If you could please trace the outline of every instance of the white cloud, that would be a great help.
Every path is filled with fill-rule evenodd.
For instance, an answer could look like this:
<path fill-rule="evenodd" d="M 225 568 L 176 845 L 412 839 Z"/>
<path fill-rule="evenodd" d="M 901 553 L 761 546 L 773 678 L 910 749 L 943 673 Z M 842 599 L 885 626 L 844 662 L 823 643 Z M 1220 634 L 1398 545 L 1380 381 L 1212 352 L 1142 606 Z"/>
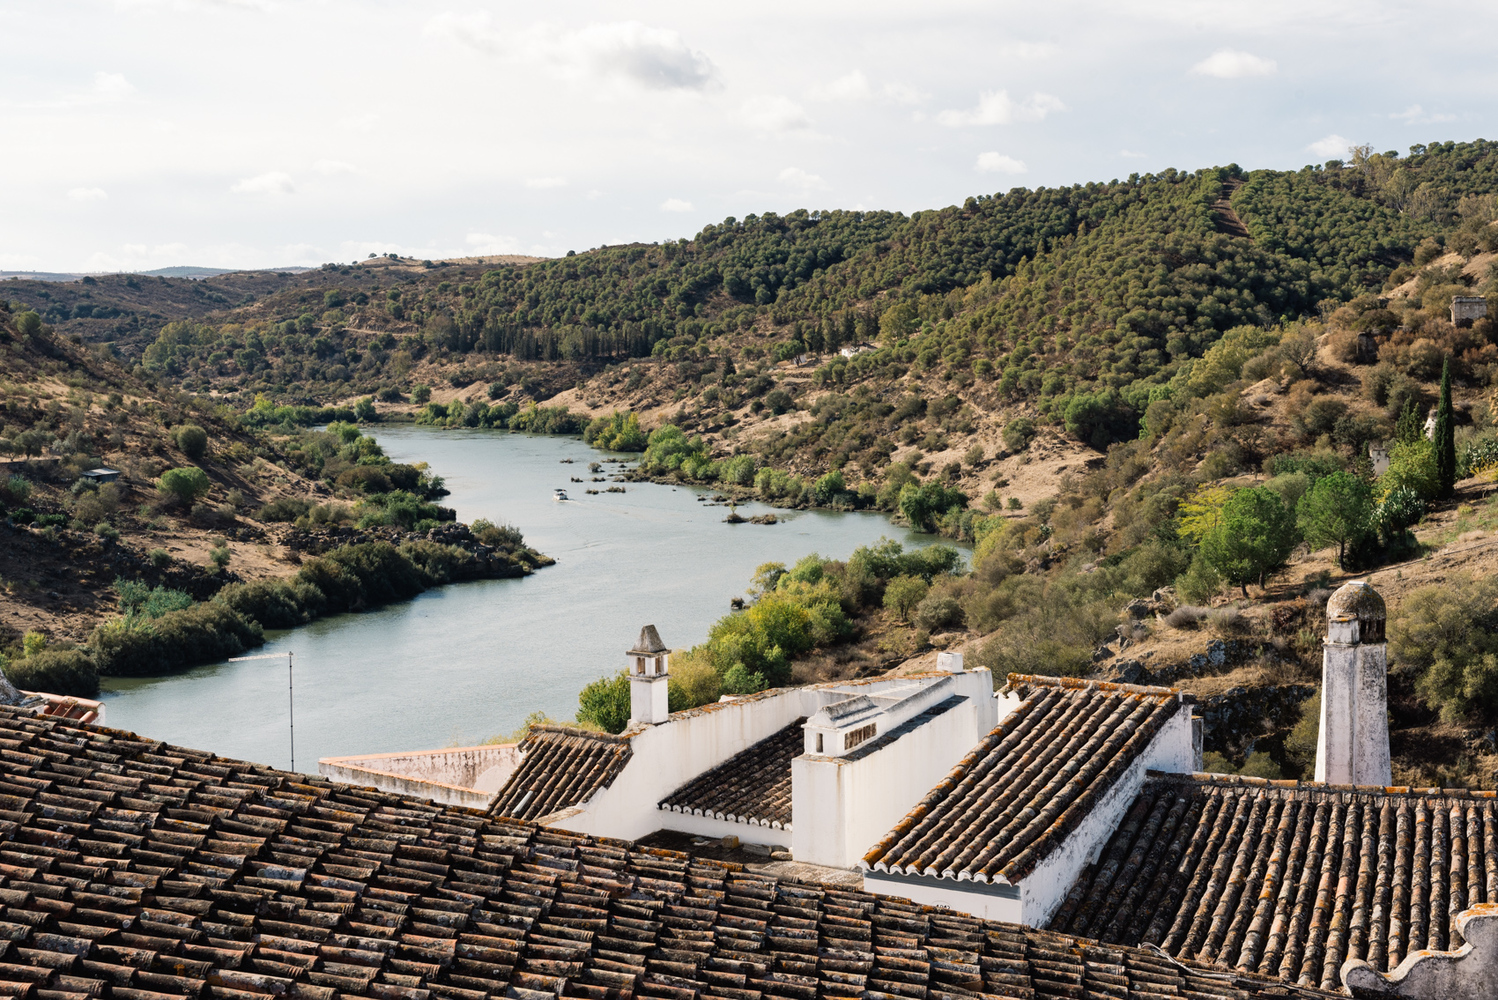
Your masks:
<path fill-rule="evenodd" d="M 1051 43 L 1015 42 L 999 46 L 999 56 L 1015 59 L 1042 59 L 1054 55 L 1060 51 L 1059 46 Z"/>
<path fill-rule="evenodd" d="M 564 78 L 589 77 L 625 81 L 646 89 L 700 91 L 719 85 L 718 69 L 707 53 L 691 48 L 677 32 L 632 21 L 590 24 L 579 30 L 567 30 L 543 23 L 521 31 L 504 31 L 486 11 L 460 15 L 448 11 L 430 20 L 425 27 L 426 34 L 454 40 L 491 55 L 543 62 Z"/>
<path fill-rule="evenodd" d="M 820 176 L 796 167 L 787 167 L 780 172 L 778 176 L 782 184 L 808 192 L 815 190 L 825 190 L 829 187 Z"/>
<path fill-rule="evenodd" d="M 333 176 L 356 173 L 358 169 L 348 162 L 330 159 L 319 159 L 313 163 L 313 171 L 325 176 Z"/>
<path fill-rule="evenodd" d="M 1036 92 L 1023 102 L 1015 103 L 1004 90 L 993 92 L 982 92 L 977 107 L 967 111 L 949 110 L 942 111 L 937 117 L 938 123 L 950 127 L 1008 124 L 1019 122 L 1037 122 L 1043 120 L 1049 113 L 1065 110 L 1065 106 L 1060 99 L 1052 95 Z"/>
<path fill-rule="evenodd" d="M 1147 154 L 1142 152 L 1132 151 L 1127 149 L 1123 149 L 1117 154 L 1121 157 L 1131 159 L 1138 159 L 1147 158 Z"/>
<path fill-rule="evenodd" d="M 1345 156 L 1352 145 L 1351 141 L 1338 134 L 1332 134 L 1308 145 L 1306 150 L 1320 156 L 1331 158 Z"/>
<path fill-rule="evenodd" d="M 367 113 L 359 115 L 346 116 L 338 120 L 337 127 L 344 130 L 365 132 L 372 131 L 379 120 L 379 115 L 372 113 Z"/>
<path fill-rule="evenodd" d="M 742 103 L 741 112 L 743 119 L 750 127 L 763 132 L 782 132 L 809 129 L 812 124 L 810 117 L 800 105 L 789 99 L 781 96 L 755 96 Z"/>
<path fill-rule="evenodd" d="M 1023 161 L 997 152 L 984 152 L 978 156 L 975 167 L 977 171 L 1011 174 L 1019 174 L 1026 173 L 1028 168 Z"/>
<path fill-rule="evenodd" d="M 895 83 L 884 84 L 880 91 L 884 98 L 898 105 L 907 106 L 918 104 L 928 99 L 929 95 L 924 93 L 913 87 Z"/>
<path fill-rule="evenodd" d="M 567 179 L 560 177 L 551 176 L 549 177 L 536 177 L 526 179 L 525 186 L 534 189 L 550 189 L 564 187 L 567 183 Z"/>
<path fill-rule="evenodd" d="M 1191 72 L 1197 75 L 1228 79 L 1271 76 L 1277 72 L 1277 64 L 1275 60 L 1236 50 L 1220 50 L 1192 67 Z"/>
<path fill-rule="evenodd" d="M 688 201 L 675 198 L 669 198 L 659 205 L 661 211 L 677 213 L 693 211 L 693 205 Z"/>
<path fill-rule="evenodd" d="M 859 70 L 855 70 L 826 84 L 812 88 L 809 95 L 813 100 L 828 101 L 861 101 L 870 99 L 873 95 L 873 89 L 864 73 Z"/>
<path fill-rule="evenodd" d="M 242 179 L 234 184 L 230 189 L 233 194 L 270 195 L 293 194 L 295 190 L 291 176 L 282 171 L 273 171 Z"/>
<path fill-rule="evenodd" d="M 101 201 L 107 199 L 107 192 L 98 187 L 86 188 L 80 187 L 69 190 L 67 195 L 70 200 L 77 202 L 88 202 Z"/>
<path fill-rule="evenodd" d="M 876 89 L 861 70 L 854 70 L 825 85 L 815 86 L 809 90 L 808 97 L 814 101 L 835 102 L 841 101 L 854 102 L 877 100 L 905 106 L 916 104 L 926 99 L 927 95 L 912 87 L 897 83 L 887 83 Z"/>
<path fill-rule="evenodd" d="M 136 90 L 122 74 L 99 71 L 95 73 L 93 90 L 95 95 L 102 100 L 112 101 L 121 100 L 130 96 Z"/>
<path fill-rule="evenodd" d="M 1415 104 L 1404 111 L 1390 114 L 1389 118 L 1403 121 L 1408 125 L 1439 123 L 1455 121 L 1457 117 L 1453 114 L 1439 113 L 1426 114 L 1420 104 Z"/>

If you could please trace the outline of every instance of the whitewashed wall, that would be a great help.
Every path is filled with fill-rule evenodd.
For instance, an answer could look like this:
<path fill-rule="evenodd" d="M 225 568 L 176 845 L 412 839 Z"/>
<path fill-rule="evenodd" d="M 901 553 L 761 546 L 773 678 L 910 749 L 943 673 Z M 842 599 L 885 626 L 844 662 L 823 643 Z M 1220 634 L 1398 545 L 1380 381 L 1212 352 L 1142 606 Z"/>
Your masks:
<path fill-rule="evenodd" d="M 658 810 L 658 803 L 687 782 L 799 719 L 814 715 L 821 707 L 848 697 L 846 690 L 872 694 L 911 684 L 930 685 L 951 674 L 930 674 L 787 689 L 674 714 L 666 724 L 644 728 L 630 736 L 633 755 L 609 788 L 603 789 L 577 809 L 555 819 L 552 825 L 582 833 L 634 840 L 664 828 L 683 829 L 682 814 Z M 991 704 L 991 675 L 985 670 L 955 675 L 961 692 L 982 693 L 982 700 Z M 960 753 L 943 764 L 942 774 L 960 757 Z M 975 736 L 962 748 L 964 753 L 976 740 Z M 757 842 L 777 843 L 767 836 Z M 793 825 L 799 826 L 799 809 Z"/>
<path fill-rule="evenodd" d="M 793 802 L 795 807 L 792 852 L 796 861 L 842 868 L 850 867 L 899 822 L 993 726 L 993 699 L 990 692 L 972 692 L 948 711 L 909 730 L 881 749 L 863 758 L 802 756 L 792 761 Z"/>

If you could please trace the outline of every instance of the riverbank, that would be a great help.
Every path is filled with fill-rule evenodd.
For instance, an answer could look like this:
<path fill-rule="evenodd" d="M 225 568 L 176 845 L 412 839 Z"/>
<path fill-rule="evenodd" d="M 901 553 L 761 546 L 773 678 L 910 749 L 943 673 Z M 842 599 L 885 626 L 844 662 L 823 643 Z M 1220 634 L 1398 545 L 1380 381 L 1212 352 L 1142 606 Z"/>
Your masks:
<path fill-rule="evenodd" d="M 297 759 L 469 744 L 516 730 L 533 710 L 570 718 L 584 684 L 617 671 L 643 624 L 656 624 L 666 643 L 678 648 L 699 644 L 764 562 L 793 563 L 814 550 L 839 559 L 888 535 L 910 548 L 937 540 L 896 528 L 881 514 L 814 511 L 780 512 L 781 522 L 771 526 L 723 524 L 724 509 L 698 500 L 703 491 L 651 484 L 630 484 L 627 492 L 553 502 L 551 493 L 593 461 L 626 455 L 602 455 L 578 439 L 474 430 L 437 430 L 405 425 L 370 429 L 395 461 L 426 459 L 452 492 L 445 500 L 467 522 L 481 518 L 523 526 L 527 543 L 557 560 L 554 566 L 522 580 L 484 580 L 426 591 L 409 601 L 358 614 L 332 616 L 288 632 L 267 632 L 261 653 L 295 653 Z M 249 760 L 286 761 L 286 672 L 270 662 L 217 663 L 169 677 L 104 679 L 103 687 L 112 725 L 161 735 L 183 745 L 214 745 Z M 773 512 L 756 502 L 739 508 L 746 516 Z M 221 725 L 228 712 L 236 725 Z"/>

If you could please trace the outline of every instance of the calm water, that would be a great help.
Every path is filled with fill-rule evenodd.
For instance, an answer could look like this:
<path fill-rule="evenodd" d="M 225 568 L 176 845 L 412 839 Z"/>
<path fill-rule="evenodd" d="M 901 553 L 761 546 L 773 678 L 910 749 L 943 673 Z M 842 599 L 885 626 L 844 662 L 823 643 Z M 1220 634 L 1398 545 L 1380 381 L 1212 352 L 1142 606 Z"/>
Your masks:
<path fill-rule="evenodd" d="M 428 461 L 453 493 L 445 502 L 466 522 L 483 517 L 520 526 L 529 544 L 559 561 L 525 579 L 473 582 L 431 590 L 415 600 L 368 613 L 338 616 L 272 638 L 258 653 L 294 653 L 296 760 L 299 770 L 314 771 L 318 757 L 464 745 L 514 730 L 536 709 L 562 719 L 574 714 L 582 685 L 620 669 L 643 624 L 655 623 L 667 644 L 680 648 L 700 643 L 762 562 L 792 562 L 813 551 L 838 558 L 885 535 L 912 546 L 933 540 L 895 528 L 882 515 L 793 511 L 778 525 L 723 524 L 726 508 L 697 501 L 699 491 L 652 484 L 626 484 L 628 493 L 587 496 L 582 490 L 613 484 L 571 484 L 570 477 L 590 478 L 586 463 L 604 457 L 577 439 L 398 427 L 379 431 L 380 443 L 396 461 Z M 105 680 L 109 724 L 175 743 L 279 766 L 288 765 L 286 665 L 284 659 L 221 664 L 161 678 Z M 550 500 L 553 488 L 566 487 L 575 499 L 562 504 Z M 749 517 L 771 509 L 748 504 L 739 510 Z"/>

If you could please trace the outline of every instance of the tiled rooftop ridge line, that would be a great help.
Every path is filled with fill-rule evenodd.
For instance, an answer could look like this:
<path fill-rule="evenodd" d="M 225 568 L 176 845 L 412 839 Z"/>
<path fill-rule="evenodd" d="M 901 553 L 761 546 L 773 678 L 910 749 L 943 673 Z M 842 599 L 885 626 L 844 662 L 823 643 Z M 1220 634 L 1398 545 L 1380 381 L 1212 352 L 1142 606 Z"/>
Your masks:
<path fill-rule="evenodd" d="M 523 760 L 496 796 L 490 808 L 491 815 L 534 820 L 585 802 L 600 789 L 608 787 L 628 763 L 633 751 L 628 737 L 562 726 L 541 725 L 532 727 L 518 748 Z"/>
<path fill-rule="evenodd" d="M 1067 935 L 990 922 L 862 892 L 784 881 L 670 852 L 650 850 L 197 753 L 115 731 L 0 712 L 0 995 L 37 1000 L 268 1000 L 459 1000 L 576 998 L 580 1000 L 743 1000 L 843 998 L 1075 997 L 1174 996 L 1256 1000 L 1289 995 L 1282 984 L 1251 976 L 1221 976 L 1141 950 L 1108 946 Z"/>
<path fill-rule="evenodd" d="M 678 789 L 660 803 L 659 808 L 666 811 L 683 812 L 758 825 L 788 829 L 792 827 L 791 760 L 803 751 L 803 717 L 737 754 Z"/>
<path fill-rule="evenodd" d="M 1094 936 L 1119 945 L 1157 944 L 1172 955 L 1331 989 L 1340 986 L 1340 968 L 1347 959 L 1363 959 L 1382 972 L 1392 969 L 1412 951 L 1457 949 L 1463 942 L 1454 918 L 1474 904 L 1498 901 L 1498 802 L 1493 792 L 1321 785 L 1230 776 L 1153 774 L 1093 866 L 1076 881 L 1050 927 Z"/>
<path fill-rule="evenodd" d="M 1085 817 L 1089 809 L 1126 770 L 1185 701 L 1179 690 L 1010 674 L 1009 688 L 1024 695 L 1024 702 L 968 754 L 859 863 L 865 869 L 985 882 L 1018 880 L 1033 869 Z"/>

